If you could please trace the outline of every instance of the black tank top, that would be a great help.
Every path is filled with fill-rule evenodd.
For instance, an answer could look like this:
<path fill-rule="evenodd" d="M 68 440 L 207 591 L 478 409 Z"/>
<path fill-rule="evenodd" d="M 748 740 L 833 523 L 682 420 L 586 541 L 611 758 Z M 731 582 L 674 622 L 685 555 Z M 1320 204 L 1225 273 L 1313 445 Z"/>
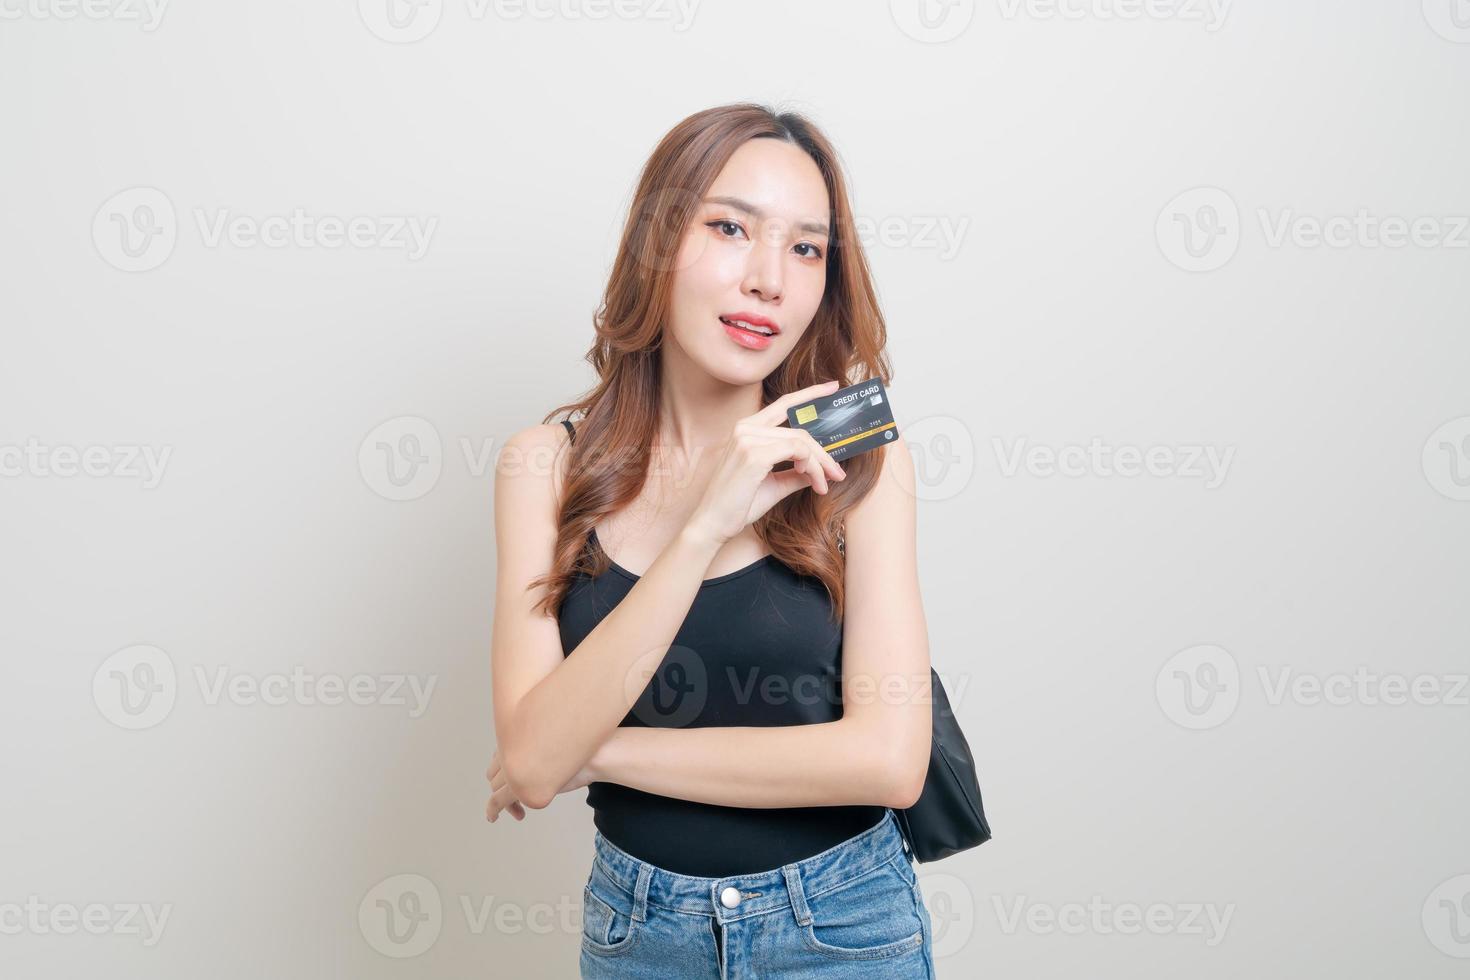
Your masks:
<path fill-rule="evenodd" d="M 703 580 L 665 658 L 619 727 L 681 728 L 738 726 L 769 727 L 823 723 L 842 718 L 841 683 L 842 623 L 832 623 L 830 599 L 818 578 L 800 575 L 769 555 L 730 573 Z M 591 782 L 586 796 L 597 828 L 614 846 L 667 871 L 701 877 L 722 877 L 768 870 L 815 855 L 877 824 L 887 811 L 877 804 L 757 809 L 721 806 L 652 794 L 610 782 Z M 558 612 L 563 653 L 568 655 L 629 592 L 639 577 L 613 563 L 601 576 L 578 573 Z M 591 547 L 601 548 L 594 530 L 588 537 Z"/>

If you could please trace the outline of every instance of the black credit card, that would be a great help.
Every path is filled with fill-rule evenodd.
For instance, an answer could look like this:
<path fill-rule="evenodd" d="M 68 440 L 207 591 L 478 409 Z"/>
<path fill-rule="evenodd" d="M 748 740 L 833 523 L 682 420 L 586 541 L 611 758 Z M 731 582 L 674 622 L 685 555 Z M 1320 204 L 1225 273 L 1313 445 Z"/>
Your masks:
<path fill-rule="evenodd" d="M 897 428 L 887 394 L 881 381 L 876 378 L 843 388 L 810 402 L 787 408 L 788 422 L 791 427 L 805 429 L 838 462 L 856 456 L 885 444 L 897 436 Z"/>

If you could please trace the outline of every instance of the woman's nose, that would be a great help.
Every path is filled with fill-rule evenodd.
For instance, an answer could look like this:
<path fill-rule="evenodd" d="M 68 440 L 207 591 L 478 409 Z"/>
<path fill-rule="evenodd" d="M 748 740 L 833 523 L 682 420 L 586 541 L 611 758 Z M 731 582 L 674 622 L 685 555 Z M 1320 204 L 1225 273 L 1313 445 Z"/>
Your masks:
<path fill-rule="evenodd" d="M 744 286 L 746 292 L 756 295 L 769 302 L 778 300 L 781 294 L 783 273 L 782 264 L 784 249 L 780 244 L 757 242 L 751 248 Z"/>

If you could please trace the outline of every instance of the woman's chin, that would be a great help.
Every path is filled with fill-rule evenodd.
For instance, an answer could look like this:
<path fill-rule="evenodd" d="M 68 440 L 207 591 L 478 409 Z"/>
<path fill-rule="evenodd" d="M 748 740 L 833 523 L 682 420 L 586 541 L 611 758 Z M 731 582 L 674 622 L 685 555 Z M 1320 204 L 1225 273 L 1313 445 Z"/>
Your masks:
<path fill-rule="evenodd" d="M 695 365 L 712 378 L 730 386 L 746 386 L 759 383 L 767 377 L 776 366 L 778 362 L 768 355 L 760 356 L 754 352 L 701 350 L 697 356 L 691 358 Z"/>

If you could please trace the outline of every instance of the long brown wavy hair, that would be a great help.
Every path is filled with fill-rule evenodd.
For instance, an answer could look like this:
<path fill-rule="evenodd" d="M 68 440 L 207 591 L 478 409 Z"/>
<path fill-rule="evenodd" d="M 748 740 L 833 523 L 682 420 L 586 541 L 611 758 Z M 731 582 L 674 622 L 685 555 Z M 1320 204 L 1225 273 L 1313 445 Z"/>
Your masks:
<path fill-rule="evenodd" d="M 551 409 L 542 424 L 580 413 L 567 464 L 552 571 L 530 583 L 549 589 L 536 608 L 548 615 L 558 608 L 579 574 L 599 575 L 607 570 L 608 556 L 589 542 L 589 534 L 603 518 L 635 500 L 644 486 L 659 418 L 661 345 L 679 247 L 703 196 L 737 148 L 750 139 L 780 139 L 809 153 L 824 177 L 831 208 L 825 291 L 814 319 L 786 360 L 762 382 L 762 406 L 783 394 L 836 378 L 844 386 L 876 376 L 888 385 L 892 374 L 886 351 L 886 328 L 859 240 L 837 154 L 824 134 L 798 112 L 776 112 L 755 103 L 739 103 L 702 110 L 684 119 L 664 136 L 642 169 L 601 305 L 594 316 L 595 340 L 585 357 L 601 379 L 583 399 Z M 846 480 L 830 483 L 826 496 L 801 488 L 779 501 L 752 525 L 772 556 L 796 572 L 820 579 L 829 594 L 834 622 L 844 615 L 844 555 L 838 547 L 844 516 L 875 485 L 887 446 L 845 461 Z"/>

